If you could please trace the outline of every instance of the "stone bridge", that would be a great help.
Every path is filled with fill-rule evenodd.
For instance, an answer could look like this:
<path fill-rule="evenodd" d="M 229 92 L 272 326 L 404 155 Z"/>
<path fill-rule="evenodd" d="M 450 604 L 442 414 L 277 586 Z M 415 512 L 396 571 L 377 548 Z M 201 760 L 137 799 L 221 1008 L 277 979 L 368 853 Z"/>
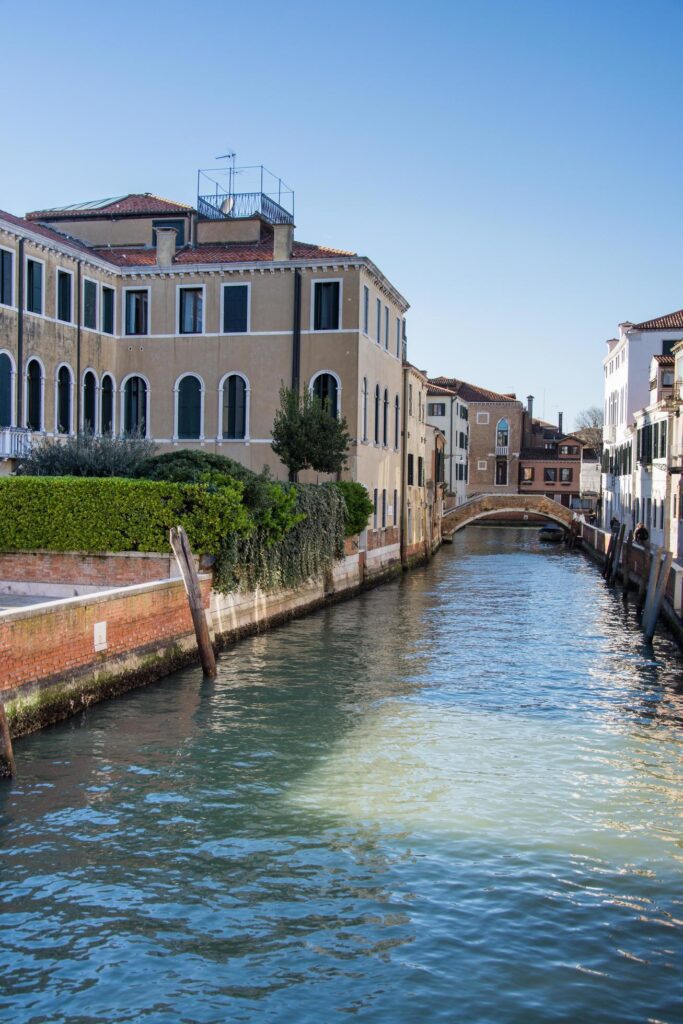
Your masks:
<path fill-rule="evenodd" d="M 445 513 L 442 522 L 442 535 L 451 535 L 475 520 L 493 513 L 502 514 L 510 512 L 519 513 L 531 513 L 542 516 L 568 528 L 575 517 L 570 509 L 543 495 L 519 494 L 481 494 L 475 496 L 463 504 Z"/>

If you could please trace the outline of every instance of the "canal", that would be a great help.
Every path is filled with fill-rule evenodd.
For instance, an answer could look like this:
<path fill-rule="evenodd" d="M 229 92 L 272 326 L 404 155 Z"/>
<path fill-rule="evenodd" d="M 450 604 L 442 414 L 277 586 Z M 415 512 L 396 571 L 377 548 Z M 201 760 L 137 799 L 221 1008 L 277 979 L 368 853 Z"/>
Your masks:
<path fill-rule="evenodd" d="M 21 1024 L 49 1022 L 323 1022 L 353 1019 L 384 1022 L 679 1022 L 683 1020 L 683 854 L 680 837 L 683 694 L 680 653 L 665 637 L 648 649 L 593 565 L 575 553 L 539 545 L 534 530 L 467 529 L 427 567 L 351 601 L 239 644 L 222 655 L 218 680 L 208 683 L 192 668 L 16 744 L 20 780 L 0 793 L 3 935 L 0 957 L 0 1017 Z"/>

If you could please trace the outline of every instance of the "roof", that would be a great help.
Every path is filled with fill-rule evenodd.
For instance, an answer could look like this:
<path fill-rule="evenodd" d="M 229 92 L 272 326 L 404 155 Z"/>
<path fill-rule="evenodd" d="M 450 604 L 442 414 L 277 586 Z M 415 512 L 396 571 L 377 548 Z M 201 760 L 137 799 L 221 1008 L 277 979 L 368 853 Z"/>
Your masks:
<path fill-rule="evenodd" d="M 437 395 L 447 397 L 456 397 L 457 393 L 455 390 L 436 384 L 432 381 L 428 381 L 427 391 L 428 395 Z"/>
<path fill-rule="evenodd" d="M 82 202 L 58 208 L 30 212 L 26 214 L 26 220 L 39 220 L 76 219 L 167 214 L 187 215 L 195 211 L 192 206 L 163 198 L 150 193 L 130 194 L 98 200 Z"/>
<path fill-rule="evenodd" d="M 430 384 L 445 387 L 453 393 L 467 401 L 478 402 L 503 403 L 510 403 L 517 402 L 516 394 L 512 393 L 502 394 L 466 382 L 455 378 L 438 377 L 430 379 Z"/>
<path fill-rule="evenodd" d="M 675 360 L 674 356 L 670 354 L 664 355 L 656 355 L 653 357 L 658 364 L 662 366 L 675 366 Z"/>
<path fill-rule="evenodd" d="M 573 456 L 561 455 L 557 452 L 549 449 L 539 448 L 525 448 L 520 451 L 519 457 L 520 461 L 537 461 L 554 462 L 560 465 L 565 465 L 569 462 L 574 461 L 581 461 L 581 449 Z"/>
<path fill-rule="evenodd" d="M 31 222 L 23 218 L 18 217 L 0 209 L 0 219 L 4 220 L 26 231 L 41 235 L 50 240 L 57 242 L 62 245 L 67 244 L 71 247 L 90 254 L 94 251 L 90 247 L 81 241 L 67 234 L 41 224 Z"/>
<path fill-rule="evenodd" d="M 629 325 L 633 330 L 670 330 L 683 329 L 683 309 L 660 317 L 635 324 Z"/>
<path fill-rule="evenodd" d="M 185 246 L 177 250 L 173 261 L 174 265 L 220 264 L 269 261 L 273 261 L 273 236 L 270 232 L 258 242 L 241 242 L 217 244 L 213 243 Z M 136 247 L 99 247 L 92 250 L 97 255 L 119 266 L 156 266 L 156 249 Z M 293 241 L 291 260 L 328 260 L 338 257 L 356 257 L 357 253 L 301 242 Z"/>

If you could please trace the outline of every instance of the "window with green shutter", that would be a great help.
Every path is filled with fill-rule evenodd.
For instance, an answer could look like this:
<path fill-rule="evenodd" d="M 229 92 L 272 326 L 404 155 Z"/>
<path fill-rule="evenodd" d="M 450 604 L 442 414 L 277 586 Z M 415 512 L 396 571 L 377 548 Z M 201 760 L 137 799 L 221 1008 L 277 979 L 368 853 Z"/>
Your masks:
<path fill-rule="evenodd" d="M 223 333 L 229 334 L 238 333 L 246 333 L 249 328 L 249 287 L 246 283 L 237 285 L 226 285 L 223 289 Z"/>
<path fill-rule="evenodd" d="M 114 310 L 115 292 L 113 288 L 103 286 L 102 291 L 102 320 L 101 329 L 103 333 L 114 334 Z"/>
<path fill-rule="evenodd" d="M 198 440 L 201 435 L 201 384 L 198 378 L 192 375 L 187 375 L 180 380 L 178 388 L 177 438 L 184 440 Z"/>
<path fill-rule="evenodd" d="M 314 327 L 315 331 L 330 330 L 338 330 L 340 326 L 340 281 L 316 281 L 314 285 Z"/>
<path fill-rule="evenodd" d="M 0 252 L 0 304 L 12 305 L 13 253 L 7 250 L 2 249 Z"/>
<path fill-rule="evenodd" d="M 237 374 L 232 374 L 224 381 L 223 392 L 223 439 L 240 440 L 246 438 L 246 381 Z"/>
<path fill-rule="evenodd" d="M 57 275 L 57 319 L 67 323 L 72 323 L 72 275 L 66 271 L 58 270 Z"/>
<path fill-rule="evenodd" d="M 26 309 L 30 312 L 42 314 L 43 310 L 43 264 L 30 258 L 27 262 L 26 301 Z"/>
<path fill-rule="evenodd" d="M 83 283 L 83 326 L 89 329 L 97 330 L 97 285 L 95 281 L 86 278 Z"/>
<path fill-rule="evenodd" d="M 9 356 L 5 353 L 0 353 L 0 428 L 11 427 L 12 399 L 12 364 Z"/>

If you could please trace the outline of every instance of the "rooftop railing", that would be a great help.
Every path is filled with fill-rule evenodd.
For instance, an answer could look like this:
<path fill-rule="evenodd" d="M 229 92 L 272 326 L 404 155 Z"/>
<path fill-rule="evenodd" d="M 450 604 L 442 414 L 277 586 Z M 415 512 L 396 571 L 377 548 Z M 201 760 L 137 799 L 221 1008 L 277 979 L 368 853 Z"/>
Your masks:
<path fill-rule="evenodd" d="M 292 214 L 267 194 L 259 192 L 235 193 L 220 193 L 198 196 L 197 207 L 199 215 L 203 218 L 211 220 L 241 219 L 260 216 L 271 224 L 291 224 L 293 220 Z"/>

